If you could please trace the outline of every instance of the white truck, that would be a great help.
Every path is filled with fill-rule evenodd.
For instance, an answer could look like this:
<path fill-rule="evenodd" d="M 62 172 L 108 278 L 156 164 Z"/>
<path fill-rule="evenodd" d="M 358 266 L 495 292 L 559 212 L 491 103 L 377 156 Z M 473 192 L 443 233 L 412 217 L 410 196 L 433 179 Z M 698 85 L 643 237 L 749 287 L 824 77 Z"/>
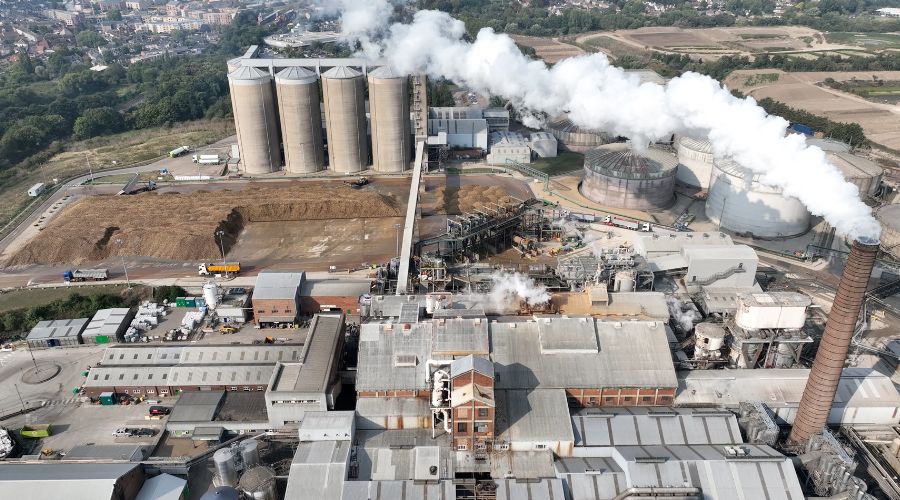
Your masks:
<path fill-rule="evenodd" d="M 220 157 L 217 153 L 213 155 L 193 155 L 191 160 L 195 163 L 202 164 L 219 164 L 221 161 Z"/>
<path fill-rule="evenodd" d="M 180 156 L 190 151 L 189 147 L 185 146 L 181 146 L 169 152 L 169 156 L 173 158 Z"/>
<path fill-rule="evenodd" d="M 41 195 L 46 189 L 46 185 L 43 183 L 37 183 L 31 187 L 28 191 L 28 195 L 31 197 L 36 197 Z"/>
<path fill-rule="evenodd" d="M 635 221 L 614 216 L 606 216 L 603 220 L 603 224 L 641 232 L 648 232 L 652 231 L 650 223 Z"/>

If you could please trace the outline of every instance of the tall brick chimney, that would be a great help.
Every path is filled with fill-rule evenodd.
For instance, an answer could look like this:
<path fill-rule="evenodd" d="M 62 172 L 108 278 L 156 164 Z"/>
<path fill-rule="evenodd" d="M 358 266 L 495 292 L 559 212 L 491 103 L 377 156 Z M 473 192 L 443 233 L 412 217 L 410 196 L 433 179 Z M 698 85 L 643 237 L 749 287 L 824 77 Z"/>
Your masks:
<path fill-rule="evenodd" d="M 878 249 L 878 240 L 871 238 L 861 237 L 854 242 L 837 290 L 833 304 L 800 404 L 788 441 L 795 444 L 804 443 L 813 435 L 821 432 L 825 427 L 858 318 Z"/>

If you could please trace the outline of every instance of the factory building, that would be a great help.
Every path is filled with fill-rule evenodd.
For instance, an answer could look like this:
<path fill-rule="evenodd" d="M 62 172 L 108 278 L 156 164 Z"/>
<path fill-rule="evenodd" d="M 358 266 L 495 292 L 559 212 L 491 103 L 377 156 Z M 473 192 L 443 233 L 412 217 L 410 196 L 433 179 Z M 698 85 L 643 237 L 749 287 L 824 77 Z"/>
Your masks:
<path fill-rule="evenodd" d="M 244 288 L 227 288 L 219 300 L 215 310 L 217 316 L 225 323 L 244 323 L 248 320 L 250 308 L 250 292 Z"/>
<path fill-rule="evenodd" d="M 372 157 L 373 168 L 376 172 L 387 173 L 399 173 L 408 169 L 411 161 L 410 157 L 412 150 L 410 124 L 409 95 L 408 77 L 398 73 L 387 66 L 383 66 L 370 72 L 368 76 L 369 92 L 369 105 L 371 113 Z"/>
<path fill-rule="evenodd" d="M 145 482 L 146 476 L 140 464 L 132 463 L 70 463 L 55 461 L 43 461 L 39 463 L 5 463 L 0 466 L 0 490 L 5 498 L 30 499 L 40 499 L 63 498 L 74 500 L 119 500 L 136 498 Z"/>
<path fill-rule="evenodd" d="M 581 193 L 591 201 L 609 207 L 647 211 L 666 209 L 674 203 L 674 185 L 678 162 L 675 156 L 666 150 L 654 147 L 650 147 L 641 152 L 632 149 L 629 144 L 617 143 L 600 147 L 586 153 L 584 164 L 585 175 L 580 187 Z"/>
<path fill-rule="evenodd" d="M 247 67 L 240 67 L 228 75 L 234 117 L 242 167 L 247 174 L 266 174 L 280 169 L 282 163 L 278 125 L 277 106 L 275 100 L 272 75 L 257 68 Z"/>
<path fill-rule="evenodd" d="M 805 233 L 810 227 L 810 214 L 806 207 L 796 198 L 784 196 L 780 188 L 768 186 L 759 181 L 759 174 L 754 173 L 731 160 L 717 159 L 714 164 L 705 210 L 708 218 L 719 227 L 732 231 L 740 235 L 768 238 L 786 238 Z"/>
<path fill-rule="evenodd" d="M 91 368 L 84 384 L 84 394 L 91 397 L 97 397 L 104 392 L 148 397 L 174 395 L 182 392 L 214 390 L 229 391 L 264 391 L 277 362 L 297 361 L 304 346 L 296 344 L 258 345 L 198 345 L 161 347 L 148 345 L 128 345 L 122 344 L 107 348 L 99 365 Z"/>
<path fill-rule="evenodd" d="M 102 309 L 97 311 L 82 333 L 82 339 L 85 344 L 93 344 L 116 343 L 122 340 L 126 331 L 130 325 L 136 311 L 129 308 L 115 308 L 113 309 Z"/>
<path fill-rule="evenodd" d="M 337 375 L 337 370 L 342 351 L 344 336 L 344 314 L 336 314 L 319 314 L 315 316 L 309 329 L 302 350 L 297 358 L 288 362 L 278 362 L 267 385 L 265 399 L 268 418 L 272 428 L 279 428 L 302 421 L 306 412 L 315 411 L 326 411 L 334 408 L 335 400 L 341 391 L 341 385 Z"/>
<path fill-rule="evenodd" d="M 748 290 L 755 287 L 755 276 L 759 263 L 758 255 L 751 247 L 744 245 L 735 245 L 732 239 L 723 233 L 717 232 L 705 233 L 682 232 L 665 234 L 642 234 L 637 236 L 634 243 L 635 252 L 646 259 L 651 271 L 658 273 L 677 274 L 683 276 L 683 283 L 689 294 L 714 289 L 726 289 L 733 295 L 735 290 Z"/>
<path fill-rule="evenodd" d="M 677 181 L 688 186 L 708 189 L 712 173 L 714 160 L 711 143 L 707 140 L 682 136 L 676 142 L 676 148 L 678 160 L 678 164 L 676 177 Z"/>
<path fill-rule="evenodd" d="M 54 347 L 73 347 L 82 344 L 82 333 L 90 320 L 86 318 L 81 319 L 61 320 L 49 320 L 41 321 L 32 328 L 26 339 L 29 349 L 42 349 Z"/>
<path fill-rule="evenodd" d="M 441 145 L 445 145 L 451 148 L 468 149 L 475 149 L 488 150 L 488 126 L 486 120 L 482 119 L 434 119 L 428 118 L 428 126 L 429 142 Z"/>
<path fill-rule="evenodd" d="M 493 165 L 505 165 L 508 163 L 516 163 L 527 164 L 531 162 L 531 150 L 525 138 L 520 133 L 499 131 L 490 133 L 490 151 L 487 157 L 487 163 Z"/>
<path fill-rule="evenodd" d="M 300 303 L 300 287 L 306 275 L 303 271 L 266 271 L 258 273 L 252 297 L 252 304 L 255 324 L 259 326 L 270 325 L 293 324 L 297 322 L 301 308 Z"/>
<path fill-rule="evenodd" d="M 366 169 L 369 162 L 369 150 L 367 142 L 364 91 L 365 83 L 362 73 L 350 67 L 340 66 L 331 69 L 322 74 L 324 105 L 327 132 L 329 165 L 331 170 L 341 173 L 354 173 Z"/>
<path fill-rule="evenodd" d="M 359 310 L 360 297 L 371 292 L 371 280 L 363 279 L 350 280 L 346 279 L 322 279 L 312 280 L 304 279 L 300 288 L 300 312 L 306 315 L 330 311 L 342 311 L 348 314 L 356 314 Z"/>

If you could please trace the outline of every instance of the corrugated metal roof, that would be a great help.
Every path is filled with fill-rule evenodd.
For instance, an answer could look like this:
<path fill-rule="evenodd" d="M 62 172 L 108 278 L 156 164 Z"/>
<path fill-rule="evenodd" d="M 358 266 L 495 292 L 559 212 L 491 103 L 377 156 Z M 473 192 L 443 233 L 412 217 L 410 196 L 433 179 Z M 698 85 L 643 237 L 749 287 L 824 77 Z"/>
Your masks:
<path fill-rule="evenodd" d="M 680 253 L 685 246 L 714 245 L 732 245 L 733 241 L 729 235 L 719 232 L 679 232 L 675 233 L 661 233 L 641 234 L 637 235 L 634 241 L 634 249 L 637 254 L 646 257 L 665 254 Z"/>
<path fill-rule="evenodd" d="M 342 496 L 342 486 L 346 478 L 351 445 L 350 441 L 317 441 L 315 442 L 300 442 L 297 447 L 291 465 L 285 494 L 285 498 L 328 500 L 340 500 Z"/>
<path fill-rule="evenodd" d="M 208 422 L 212 421 L 225 395 L 225 391 L 188 391 L 181 395 L 173 408 L 168 420 L 169 423 L 180 422 Z"/>
<path fill-rule="evenodd" d="M 286 82 L 299 84 L 302 83 L 311 83 L 318 80 L 318 75 L 314 72 L 308 69 L 298 66 L 290 66 L 280 71 L 275 76 L 277 84 L 278 83 Z"/>
<path fill-rule="evenodd" d="M 679 408 L 610 408 L 581 410 L 570 418 L 575 435 L 575 443 L 579 446 L 599 446 L 731 444 L 743 442 L 735 415 L 729 412 Z"/>
<path fill-rule="evenodd" d="M 392 323 L 368 323 L 361 325 L 357 374 L 357 391 L 430 389 L 430 385 L 426 381 L 425 361 L 431 358 L 432 350 L 432 322 L 407 325 Z M 396 355 L 411 355 L 416 357 L 415 366 L 395 366 Z"/>
<path fill-rule="evenodd" d="M 292 385 L 292 389 L 285 389 L 297 392 L 326 392 L 335 369 L 336 351 L 343 334 L 344 318 L 343 314 L 318 314 L 314 316 L 300 360 L 301 366 L 294 379 L 286 384 L 286 388 Z"/>
<path fill-rule="evenodd" d="M 41 321 L 32 328 L 26 340 L 56 339 L 70 337 L 75 337 L 82 332 L 90 320 L 87 318 L 77 318 L 79 319 L 55 320 L 49 320 Z"/>
<path fill-rule="evenodd" d="M 346 79 L 360 77 L 362 76 L 362 73 L 352 68 L 345 66 L 337 66 L 323 73 L 322 76 L 324 78 L 335 79 Z"/>
<path fill-rule="evenodd" d="M 253 67 L 246 66 L 242 66 L 227 75 L 230 80 L 258 80 L 270 78 L 269 73 Z"/>
<path fill-rule="evenodd" d="M 169 374 L 172 367 L 164 366 L 149 366 L 145 367 L 119 366 L 111 367 L 100 366 L 91 368 L 85 382 L 85 387 L 134 386 L 169 386 Z"/>
<path fill-rule="evenodd" d="M 82 334 L 83 337 L 94 337 L 100 335 L 109 336 L 115 338 L 122 324 L 127 321 L 130 312 L 130 308 L 114 308 L 110 309 L 102 309 L 97 311 L 84 330 Z"/>
<path fill-rule="evenodd" d="M 450 375 L 454 378 L 469 371 L 473 370 L 490 378 L 494 378 L 494 368 L 493 363 L 489 360 L 479 356 L 468 355 L 454 360 L 450 365 Z"/>
<path fill-rule="evenodd" d="M 391 66 L 382 66 L 369 72 L 368 75 L 370 78 L 383 79 L 393 79 L 406 78 L 407 74 L 403 74 L 397 71 Z"/>
<path fill-rule="evenodd" d="M 253 291 L 252 300 L 266 299 L 279 300 L 285 299 L 289 300 L 295 298 L 305 278 L 305 273 L 302 271 L 268 271 L 257 274 L 256 285 Z"/>
<path fill-rule="evenodd" d="M 180 500 L 187 484 L 186 480 L 177 477 L 166 473 L 164 473 L 148 479 L 147 479 L 142 487 L 135 500 Z"/>
<path fill-rule="evenodd" d="M 497 486 L 496 494 L 496 498 L 501 499 L 526 500 L 556 500 L 566 498 L 562 481 L 558 479 L 549 479 L 545 478 L 538 481 L 519 482 L 514 479 L 501 479 L 495 481 Z"/>
<path fill-rule="evenodd" d="M 140 465 L 131 463 L 127 464 L 93 463 L 58 463 L 26 464 L 0 464 L 0 490 L 5 498 L 34 499 L 64 498 L 68 500 L 101 500 L 114 498 L 115 485 L 119 478 L 127 474 Z"/>
<path fill-rule="evenodd" d="M 499 440 L 509 443 L 561 443 L 571 445 L 575 441 L 572 428 L 568 423 L 570 418 L 566 395 L 564 389 L 537 389 L 533 390 L 496 390 L 497 403 L 495 421 L 495 434 Z M 559 453 L 564 452 L 565 449 L 550 450 Z"/>
<path fill-rule="evenodd" d="M 352 280 L 340 279 L 321 279 L 317 280 L 304 280 L 300 287 L 300 292 L 301 296 L 317 297 L 342 297 L 346 296 L 353 297 L 358 297 L 362 295 L 367 294 L 371 291 L 371 280 L 362 280 L 356 279 Z"/>
<path fill-rule="evenodd" d="M 593 319 L 587 317 L 573 318 L 556 317 L 552 318 L 538 318 L 537 323 L 540 337 L 541 351 L 545 353 L 596 353 L 598 349 L 596 333 Z"/>
<path fill-rule="evenodd" d="M 409 500 L 456 500 L 456 487 L 453 481 L 447 480 L 434 483 L 426 483 L 410 480 L 403 481 L 350 481 L 343 484 L 342 500 L 349 500 L 365 499 L 370 500 L 394 500 L 398 499 Z"/>
<path fill-rule="evenodd" d="M 472 354 L 489 355 L 488 322 L 486 318 L 477 317 L 475 318 L 465 318 L 442 319 L 433 320 L 433 328 L 432 353 L 440 355 L 461 355 Z"/>
<path fill-rule="evenodd" d="M 178 346 L 126 345 L 118 345 L 107 348 L 101 361 L 104 367 L 145 365 L 172 366 L 180 364 L 199 365 L 260 364 L 273 364 L 279 361 L 296 361 L 299 357 L 304 345 L 297 343 L 289 344 L 270 344 L 266 345 L 236 344 L 221 345 L 205 344 Z"/>
<path fill-rule="evenodd" d="M 669 349 L 664 323 L 640 321 L 597 321 L 599 353 L 541 353 L 538 325 L 534 322 L 491 323 L 492 343 L 496 374 L 496 388 L 501 389 L 621 387 L 676 387 L 677 383 Z"/>
<path fill-rule="evenodd" d="M 455 474 L 449 436 L 444 434 L 433 440 L 429 429 L 383 431 L 375 430 L 358 430 L 357 437 L 358 480 L 368 480 L 385 481 L 415 479 L 417 474 L 423 475 L 422 466 L 438 466 L 438 475 L 428 477 L 434 480 L 454 478 Z"/>
<path fill-rule="evenodd" d="M 630 175 L 663 174 L 674 171 L 678 164 L 677 157 L 669 151 L 654 147 L 650 147 L 644 150 L 633 149 L 630 144 L 622 143 L 614 143 L 596 148 L 585 153 L 584 167 L 602 174 L 619 173 Z"/>

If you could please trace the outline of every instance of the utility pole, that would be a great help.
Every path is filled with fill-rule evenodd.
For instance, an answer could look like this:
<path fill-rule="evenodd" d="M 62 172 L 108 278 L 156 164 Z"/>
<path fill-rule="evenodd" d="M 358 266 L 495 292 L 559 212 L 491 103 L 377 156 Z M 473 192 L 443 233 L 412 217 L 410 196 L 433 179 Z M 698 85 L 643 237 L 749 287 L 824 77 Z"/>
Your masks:
<path fill-rule="evenodd" d="M 224 233 L 223 229 L 216 232 L 217 237 L 218 235 L 219 237 L 220 246 L 222 257 L 223 268 L 225 271 L 225 278 L 228 279 L 228 270 L 225 257 L 224 246 L 223 241 Z"/>
<path fill-rule="evenodd" d="M 395 224 L 396 234 L 396 251 L 399 257 L 400 253 L 400 230 L 401 224 Z"/>
<path fill-rule="evenodd" d="M 128 276 L 126 262 L 125 263 L 124 255 L 120 255 L 126 280 L 127 288 L 127 289 L 131 289 L 130 281 Z M 116 242 L 120 247 L 120 249 L 123 243 L 122 239 L 117 239 Z"/>
<path fill-rule="evenodd" d="M 27 411 L 26 407 L 21 395 L 17 386 L 17 384 L 14 384 L 14 386 L 22 407 L 23 414 Z"/>

